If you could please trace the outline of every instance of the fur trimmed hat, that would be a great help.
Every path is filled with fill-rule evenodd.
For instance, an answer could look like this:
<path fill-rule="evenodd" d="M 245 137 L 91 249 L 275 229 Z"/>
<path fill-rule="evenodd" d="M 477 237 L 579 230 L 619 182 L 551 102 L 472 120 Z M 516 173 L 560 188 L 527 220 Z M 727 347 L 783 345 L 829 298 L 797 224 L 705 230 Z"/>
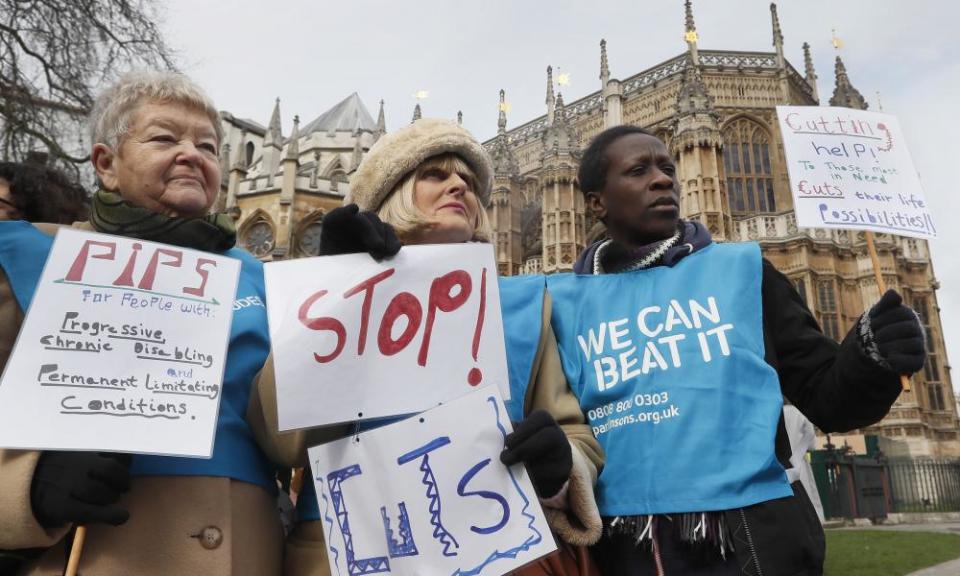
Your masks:
<path fill-rule="evenodd" d="M 475 172 L 480 190 L 474 190 L 483 205 L 487 204 L 493 180 L 493 170 L 490 158 L 480 144 L 465 128 L 450 120 L 423 118 L 396 132 L 383 135 L 363 159 L 350 181 L 350 191 L 344 199 L 344 204 L 356 203 L 362 211 L 376 211 L 399 182 L 428 158 L 448 153 L 456 154 Z"/>

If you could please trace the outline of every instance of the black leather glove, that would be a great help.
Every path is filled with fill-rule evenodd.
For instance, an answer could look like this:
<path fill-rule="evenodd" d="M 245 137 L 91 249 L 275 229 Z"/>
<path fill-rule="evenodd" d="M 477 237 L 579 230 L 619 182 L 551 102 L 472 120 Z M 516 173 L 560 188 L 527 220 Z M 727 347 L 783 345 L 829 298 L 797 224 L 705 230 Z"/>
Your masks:
<path fill-rule="evenodd" d="M 128 511 L 115 504 L 123 493 L 129 490 L 130 484 L 129 466 L 132 458 L 128 455 L 109 453 L 44 451 L 39 458 L 31 484 L 31 505 L 35 517 L 44 528 L 51 528 L 71 522 L 81 524 L 105 523 L 116 526 L 125 523 L 129 517 Z"/>
<path fill-rule="evenodd" d="M 564 432 L 549 413 L 543 410 L 537 410 L 515 425 L 514 431 L 505 437 L 505 447 L 500 456 L 501 462 L 509 466 L 522 461 L 525 465 L 538 496 L 542 498 L 549 498 L 557 495 L 569 477 L 572 469 L 572 454 L 570 445 Z"/>
<path fill-rule="evenodd" d="M 395 255 L 400 249 L 402 245 L 391 226 L 381 221 L 374 212 L 361 212 L 355 203 L 331 210 L 324 218 L 321 232 L 320 255 L 333 255 L 368 252 L 376 261 Z"/>
<path fill-rule="evenodd" d="M 892 370 L 900 374 L 910 375 L 922 368 L 925 358 L 924 333 L 915 312 L 902 304 L 902 297 L 892 289 L 887 291 L 869 312 L 869 320 L 874 342 L 880 355 Z"/>

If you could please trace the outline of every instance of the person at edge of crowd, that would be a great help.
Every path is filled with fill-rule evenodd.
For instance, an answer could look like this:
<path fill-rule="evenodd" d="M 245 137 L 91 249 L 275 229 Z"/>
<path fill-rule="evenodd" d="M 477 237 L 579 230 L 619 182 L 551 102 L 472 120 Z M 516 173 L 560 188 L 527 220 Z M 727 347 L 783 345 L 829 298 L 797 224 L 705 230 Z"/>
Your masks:
<path fill-rule="evenodd" d="M 87 215 L 87 193 L 83 188 L 75 184 L 61 171 L 51 167 L 34 165 L 30 163 L 0 162 L 0 220 L 24 220 L 30 222 L 54 223 L 67 224 L 86 219 Z"/>
<path fill-rule="evenodd" d="M 270 347 L 264 306 L 248 306 L 234 310 L 212 459 L 59 451 L 0 450 L 0 548 L 10 550 L 33 548 L 39 551 L 21 573 L 35 575 L 62 574 L 68 558 L 74 525 L 88 527 L 78 572 L 103 576 L 136 574 L 277 575 L 282 571 L 284 537 L 276 507 L 275 468 L 256 445 L 245 418 L 253 380 L 267 357 Z M 222 134 L 218 110 L 208 96 L 186 76 L 170 72 L 139 72 L 126 75 L 99 96 L 90 114 L 91 158 L 101 186 L 93 198 L 89 222 L 74 223 L 76 228 L 153 241 L 224 255 L 241 261 L 237 298 L 265 302 L 262 263 L 236 247 L 233 220 L 221 214 L 207 214 L 220 189 L 219 150 Z M 57 227 L 5 221 L 0 227 L 0 362 L 7 362 Z"/>
<path fill-rule="evenodd" d="M 489 242 L 492 231 L 484 208 L 492 186 L 492 165 L 485 151 L 470 133 L 449 120 L 423 119 L 380 139 L 363 160 L 353 178 L 344 206 L 330 212 L 325 219 L 321 240 L 321 255 L 367 252 L 379 260 L 397 254 L 402 245 Z M 549 302 L 541 306 L 544 295 L 542 278 L 515 291 L 500 284 L 508 358 L 511 369 L 511 400 L 506 404 L 512 419 L 521 420 L 507 437 L 501 459 L 507 465 L 524 462 L 562 551 L 515 572 L 523 576 L 597 574 L 586 546 L 599 538 L 601 525 L 593 495 L 593 485 L 603 457 L 560 370 L 556 346 L 549 327 Z M 287 541 L 287 573 L 294 576 L 330 574 L 315 490 L 306 470 L 303 489 L 298 499 L 298 522 Z M 526 308 L 528 313 L 513 315 L 507 300 Z M 539 321 L 541 333 L 529 329 Z"/>
<path fill-rule="evenodd" d="M 782 407 L 784 396 L 823 431 L 851 430 L 877 422 L 885 415 L 901 390 L 899 374 L 912 374 L 924 364 L 924 339 L 917 317 L 891 289 L 865 313 L 840 344 L 825 335 L 788 279 L 764 259 L 756 243 L 714 243 L 703 224 L 679 219 L 679 184 L 674 160 L 663 142 L 639 127 L 619 126 L 600 133 L 585 150 L 577 175 L 588 206 L 605 225 L 609 237 L 590 246 L 578 257 L 573 274 L 546 276 L 553 306 L 552 323 L 568 379 L 605 452 L 606 462 L 597 483 L 597 498 L 605 532 L 593 551 L 603 575 L 738 575 L 793 576 L 822 574 L 825 547 L 823 531 L 806 494 L 790 468 L 790 443 L 783 424 Z"/>
<path fill-rule="evenodd" d="M 812 423 L 793 405 L 787 404 L 783 407 L 783 415 L 785 427 L 788 435 L 791 451 L 790 461 L 793 468 L 797 470 L 797 474 L 802 485 L 813 506 L 821 525 L 825 520 L 822 503 L 813 473 L 812 466 L 806 457 L 807 453 L 816 447 L 816 432 Z"/>

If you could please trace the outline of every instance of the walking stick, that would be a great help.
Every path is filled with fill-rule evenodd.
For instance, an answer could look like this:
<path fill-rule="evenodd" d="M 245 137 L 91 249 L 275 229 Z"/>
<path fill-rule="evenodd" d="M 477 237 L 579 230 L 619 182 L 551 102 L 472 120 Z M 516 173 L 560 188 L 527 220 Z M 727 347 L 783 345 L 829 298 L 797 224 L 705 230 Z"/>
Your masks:
<path fill-rule="evenodd" d="M 874 273 L 880 296 L 886 292 L 887 288 L 881 272 L 879 259 L 874 240 L 874 233 L 871 231 L 865 231 L 865 237 L 869 254 L 871 259 Z M 907 375 L 901 374 L 900 377 L 903 390 L 909 392 L 911 389 L 910 379 Z"/>

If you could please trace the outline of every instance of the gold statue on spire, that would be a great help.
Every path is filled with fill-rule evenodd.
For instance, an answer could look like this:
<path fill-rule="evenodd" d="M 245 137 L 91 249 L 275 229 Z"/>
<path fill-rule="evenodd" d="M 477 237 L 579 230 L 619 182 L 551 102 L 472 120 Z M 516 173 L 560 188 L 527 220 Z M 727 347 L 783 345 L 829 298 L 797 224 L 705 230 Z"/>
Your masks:
<path fill-rule="evenodd" d="M 836 35 L 836 31 L 835 27 L 832 31 L 832 37 L 831 42 L 833 46 L 837 51 L 843 48 L 844 44 L 843 40 Z"/>

